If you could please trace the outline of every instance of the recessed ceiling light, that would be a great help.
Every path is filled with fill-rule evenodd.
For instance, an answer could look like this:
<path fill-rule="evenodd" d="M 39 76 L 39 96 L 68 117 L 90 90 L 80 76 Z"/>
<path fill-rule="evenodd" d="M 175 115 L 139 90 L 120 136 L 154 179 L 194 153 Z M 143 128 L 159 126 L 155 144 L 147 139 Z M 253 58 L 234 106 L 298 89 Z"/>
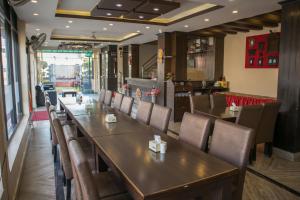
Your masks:
<path fill-rule="evenodd" d="M 229 0 L 229 2 L 234 2 L 236 0 Z"/>
<path fill-rule="evenodd" d="M 159 11 L 159 8 L 153 8 L 154 11 Z"/>
<path fill-rule="evenodd" d="M 106 13 L 107 16 L 111 16 L 113 14 L 109 13 Z"/>
<path fill-rule="evenodd" d="M 38 3 L 38 1 L 36 0 L 31 0 L 32 3 Z"/>
<path fill-rule="evenodd" d="M 162 33 L 162 30 L 161 29 L 157 30 L 160 32 L 158 33 Z"/>
<path fill-rule="evenodd" d="M 206 22 L 209 22 L 211 20 L 207 18 L 203 20 Z"/>
<path fill-rule="evenodd" d="M 238 10 L 233 10 L 232 12 L 233 14 L 237 14 L 238 12 Z"/>
<path fill-rule="evenodd" d="M 36 31 L 40 31 L 39 27 L 38 29 L 37 27 Z"/>
<path fill-rule="evenodd" d="M 102 29 L 105 31 L 108 29 L 105 27 Z"/>
<path fill-rule="evenodd" d="M 66 27 L 65 25 L 65 28 L 69 28 L 71 27 L 67 25 Z"/>
<path fill-rule="evenodd" d="M 116 7 L 120 7 L 124 6 L 120 3 L 115 4 Z"/>
<path fill-rule="evenodd" d="M 148 26 L 144 27 L 147 29 L 150 29 L 150 27 Z"/>
<path fill-rule="evenodd" d="M 138 30 L 135 32 L 139 33 L 142 31 Z"/>
<path fill-rule="evenodd" d="M 114 24 L 110 23 L 109 26 L 114 26 Z"/>
<path fill-rule="evenodd" d="M 141 15 L 140 14 L 139 18 L 142 19 L 145 17 Z"/>
<path fill-rule="evenodd" d="M 73 21 L 71 20 L 69 20 L 68 23 L 73 23 Z"/>
<path fill-rule="evenodd" d="M 185 29 L 186 28 L 190 27 L 188 25 L 184 25 Z"/>
<path fill-rule="evenodd" d="M 33 13 L 34 16 L 38 16 L 40 14 L 36 13 Z"/>

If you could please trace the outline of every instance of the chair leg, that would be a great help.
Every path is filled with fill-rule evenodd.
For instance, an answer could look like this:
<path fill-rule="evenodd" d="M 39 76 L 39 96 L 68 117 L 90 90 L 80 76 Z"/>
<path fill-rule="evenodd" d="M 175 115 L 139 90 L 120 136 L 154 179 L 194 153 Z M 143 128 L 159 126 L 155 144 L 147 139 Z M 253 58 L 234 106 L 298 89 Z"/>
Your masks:
<path fill-rule="evenodd" d="M 58 161 L 57 160 L 57 145 L 53 145 L 53 147 L 51 148 L 53 148 L 54 162 Z"/>
<path fill-rule="evenodd" d="M 272 142 L 267 142 L 266 144 L 265 142 L 264 150 L 264 154 L 268 156 L 269 157 L 273 156 L 272 155 L 273 146 Z"/>
<path fill-rule="evenodd" d="M 66 182 L 67 191 L 66 192 L 66 200 L 71 200 L 71 179 L 67 179 Z"/>
<path fill-rule="evenodd" d="M 254 145 L 253 152 L 252 160 L 255 161 L 256 161 L 256 155 L 257 147 L 258 146 Z"/>

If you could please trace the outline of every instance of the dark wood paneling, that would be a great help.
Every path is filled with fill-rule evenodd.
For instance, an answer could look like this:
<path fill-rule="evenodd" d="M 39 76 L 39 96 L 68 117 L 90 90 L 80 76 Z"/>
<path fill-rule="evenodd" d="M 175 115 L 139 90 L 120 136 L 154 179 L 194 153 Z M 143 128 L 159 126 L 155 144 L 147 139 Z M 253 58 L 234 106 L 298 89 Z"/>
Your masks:
<path fill-rule="evenodd" d="M 278 121 L 278 125 L 275 137 L 275 146 L 291 152 L 300 152 L 300 112 L 299 108 L 300 104 L 300 33 L 300 0 L 285 2 L 282 5 L 282 18 L 280 46 L 280 64 L 278 86 L 278 98 L 282 103 L 280 115 Z"/>
<path fill-rule="evenodd" d="M 131 68 L 131 77 L 134 78 L 138 78 L 139 76 L 139 45 L 135 44 L 133 44 L 129 46 L 129 49 L 128 56 L 131 57 L 131 66 L 128 68 Z"/>
<path fill-rule="evenodd" d="M 186 80 L 187 78 L 187 37 L 186 33 L 180 32 L 173 32 L 171 36 L 172 40 L 171 53 L 172 51 L 171 67 L 171 71 L 175 76 L 175 80 Z"/>
<path fill-rule="evenodd" d="M 224 66 L 223 67 L 224 63 L 224 37 L 215 37 L 215 65 L 214 80 L 218 80 L 219 78 L 223 76 Z"/>

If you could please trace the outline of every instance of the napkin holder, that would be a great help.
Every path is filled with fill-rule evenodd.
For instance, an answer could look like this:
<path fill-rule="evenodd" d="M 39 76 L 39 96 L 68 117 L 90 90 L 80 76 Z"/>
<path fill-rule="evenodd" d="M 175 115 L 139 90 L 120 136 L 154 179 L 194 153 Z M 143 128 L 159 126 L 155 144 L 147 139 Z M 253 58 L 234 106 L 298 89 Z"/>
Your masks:
<path fill-rule="evenodd" d="M 160 143 L 159 143 L 154 140 L 150 140 L 149 143 L 149 149 L 155 152 L 156 153 L 160 151 Z"/>
<path fill-rule="evenodd" d="M 239 111 L 239 107 L 235 105 L 237 104 L 233 103 L 232 102 L 232 106 L 230 106 L 229 110 L 235 112 Z"/>
<path fill-rule="evenodd" d="M 105 121 L 108 123 L 116 123 L 117 121 L 116 116 L 113 114 L 107 114 L 105 117 Z"/>

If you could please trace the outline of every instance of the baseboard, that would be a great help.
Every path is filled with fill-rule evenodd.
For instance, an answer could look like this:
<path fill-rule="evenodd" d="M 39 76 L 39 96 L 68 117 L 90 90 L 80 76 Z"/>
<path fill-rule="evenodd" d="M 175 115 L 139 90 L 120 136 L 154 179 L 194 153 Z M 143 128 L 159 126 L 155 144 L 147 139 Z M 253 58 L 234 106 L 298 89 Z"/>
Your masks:
<path fill-rule="evenodd" d="M 278 156 L 279 157 L 287 160 L 296 162 L 300 162 L 300 152 L 295 153 L 289 152 L 285 150 L 275 147 L 273 147 L 273 151 L 274 155 Z"/>

